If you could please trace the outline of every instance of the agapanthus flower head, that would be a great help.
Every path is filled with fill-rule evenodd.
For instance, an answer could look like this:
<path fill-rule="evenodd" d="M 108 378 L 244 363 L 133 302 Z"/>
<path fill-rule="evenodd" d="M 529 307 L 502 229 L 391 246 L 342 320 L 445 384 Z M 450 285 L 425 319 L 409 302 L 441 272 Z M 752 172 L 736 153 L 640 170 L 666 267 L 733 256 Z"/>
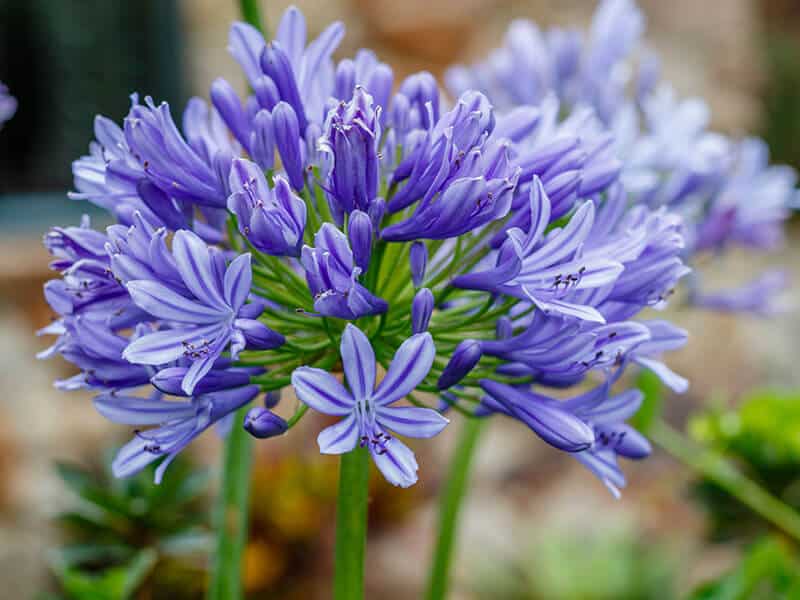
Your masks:
<path fill-rule="evenodd" d="M 661 308 L 686 270 L 684 257 L 704 240 L 686 208 L 691 195 L 726 189 L 721 175 L 732 163 L 727 144 L 704 134 L 703 112 L 694 104 L 676 105 L 655 94 L 653 81 L 642 83 L 634 110 L 613 110 L 627 54 L 638 38 L 642 22 L 629 0 L 604 3 L 587 42 L 574 31 L 543 32 L 522 22 L 511 26 L 508 50 L 494 54 L 474 89 L 460 89 L 450 105 L 431 74 L 424 71 L 403 79 L 393 94 L 394 72 L 370 50 L 334 62 L 344 28 L 336 22 L 307 44 L 305 19 L 294 6 L 285 12 L 273 41 L 242 22 L 232 26 L 228 46 L 245 73 L 251 91 L 242 99 L 225 79 L 214 80 L 207 101 L 191 99 L 178 129 L 168 106 L 135 96 L 123 127 L 98 116 L 89 155 L 74 162 L 75 197 L 105 207 L 117 221 L 103 232 L 82 226 L 54 228 L 45 238 L 57 276 L 44 291 L 58 318 L 41 332 L 57 339 L 41 356 L 62 355 L 81 373 L 57 384 L 63 389 L 95 389 L 97 410 L 116 422 L 143 428 L 115 459 L 115 473 L 124 477 L 159 459 L 158 480 L 171 459 L 213 423 L 224 433 L 238 411 L 261 395 L 265 400 L 238 419 L 249 433 L 262 440 L 284 434 L 311 408 L 342 419 L 319 433 L 320 451 L 338 455 L 364 446 L 388 481 L 403 487 L 417 482 L 416 455 L 398 437 L 431 438 L 446 426 L 445 411 L 477 417 L 501 412 L 523 421 L 547 443 L 574 454 L 615 490 L 624 483 L 616 457 L 642 458 L 648 443 L 623 423 L 637 405 L 632 394 L 609 391 L 630 366 L 651 370 L 678 392 L 688 384 L 662 362 L 662 355 L 683 345 L 687 334 L 665 321 L 639 321 L 643 308 Z M 760 219 L 737 201 L 727 200 L 718 206 L 736 205 L 740 226 L 730 228 L 724 209 L 717 228 L 727 236 Z M 302 405 L 289 420 L 274 411 L 282 388 L 292 385 Z M 570 388 L 592 384 L 593 393 L 558 402 L 542 387 Z M 764 165 L 744 151 L 738 164 L 742 174 L 762 173 Z M 664 115 L 679 115 L 680 140 L 668 145 Z M 757 177 L 783 194 L 787 179 L 772 172 Z M 727 199 L 746 186 L 727 187 Z M 776 222 L 777 210 L 763 220 Z"/>

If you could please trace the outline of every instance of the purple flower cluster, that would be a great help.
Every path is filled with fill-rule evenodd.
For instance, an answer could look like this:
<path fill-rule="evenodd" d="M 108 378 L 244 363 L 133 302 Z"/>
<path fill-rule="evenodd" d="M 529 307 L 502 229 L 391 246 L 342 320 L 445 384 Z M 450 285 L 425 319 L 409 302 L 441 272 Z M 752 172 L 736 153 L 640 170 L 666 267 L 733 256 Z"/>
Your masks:
<path fill-rule="evenodd" d="M 85 222 L 79 227 L 55 228 L 44 237 L 59 276 L 45 286 L 45 295 L 59 318 L 42 331 L 58 338 L 42 356 L 61 355 L 81 371 L 58 386 L 97 390 L 96 408 L 111 420 L 140 428 L 114 461 L 116 474 L 124 477 L 161 458 L 157 479 L 179 451 L 213 423 L 229 424 L 232 414 L 265 392 L 264 402 L 249 409 L 243 427 L 258 439 L 282 435 L 310 409 L 340 418 L 318 435 L 320 452 L 337 455 L 364 446 L 388 481 L 405 488 L 418 480 L 415 453 L 400 438 L 430 438 L 446 427 L 445 408 L 474 419 L 499 412 L 522 421 L 546 442 L 577 457 L 615 492 L 625 482 L 616 458 L 640 459 L 649 454 L 648 442 L 625 423 L 642 401 L 637 391 L 616 391 L 629 364 L 652 371 L 677 392 L 689 385 L 661 361 L 661 355 L 685 344 L 687 334 L 666 321 L 639 318 L 645 308 L 662 309 L 687 269 L 684 258 L 695 249 L 735 240 L 760 247 L 779 238 L 780 196 L 790 175 L 766 169 L 761 152 L 743 147 L 736 165 L 741 181 L 659 172 L 659 188 L 640 184 L 654 167 L 625 144 L 658 145 L 656 131 L 646 131 L 629 141 L 615 123 L 627 100 L 594 74 L 614 72 L 637 39 L 643 23 L 627 3 L 605 2 L 584 51 L 577 34 L 559 31 L 545 37 L 529 24 L 514 24 L 508 45 L 485 65 L 450 76 L 464 87 L 449 104 L 432 75 L 423 71 L 396 83 L 391 69 L 367 49 L 337 62 L 332 58 L 345 30 L 337 22 L 309 43 L 303 14 L 288 8 L 270 42 L 248 24 L 232 26 L 228 49 L 241 66 L 251 91 L 243 98 L 222 78 L 212 84 L 209 104 L 197 97 L 188 103 L 179 129 L 167 105 L 136 97 L 122 126 L 97 116 L 90 153 L 73 163 L 75 197 L 106 208 L 118 222 L 101 233 Z M 704 231 L 686 217 L 687 196 L 714 184 L 723 194 Z M 712 170 L 718 164 L 695 147 L 697 133 L 684 123 L 691 145 L 674 139 L 675 154 Z M 769 215 L 739 200 L 745 186 L 772 188 Z M 292 385 L 299 403 L 291 420 L 274 413 L 276 391 Z M 572 388 L 572 400 L 557 400 L 553 388 Z M 654 159 L 667 160 L 658 146 L 650 151 Z"/>
<path fill-rule="evenodd" d="M 601 0 L 588 31 L 554 28 L 544 31 L 531 21 L 516 21 L 509 26 L 504 45 L 492 51 L 487 59 L 469 67 L 456 66 L 447 73 L 448 88 L 455 94 L 478 88 L 508 115 L 531 103 L 559 102 L 565 109 L 567 120 L 591 107 L 598 127 L 614 136 L 612 154 L 622 162 L 621 179 L 632 202 L 650 207 L 664 206 L 683 217 L 686 228 L 683 258 L 688 261 L 703 254 L 716 254 L 734 245 L 770 251 L 781 244 L 783 224 L 797 205 L 796 174 L 788 167 L 770 166 L 767 146 L 758 139 L 733 140 L 709 130 L 709 109 L 701 99 L 679 100 L 669 83 L 661 80 L 658 57 L 641 42 L 646 20 L 634 0 Z M 779 308 L 781 287 L 770 284 L 758 297 L 753 293 L 765 279 L 775 283 L 780 277 L 772 271 L 737 289 L 708 293 L 701 291 L 698 277 L 694 277 L 690 299 L 695 305 L 767 315 Z"/>

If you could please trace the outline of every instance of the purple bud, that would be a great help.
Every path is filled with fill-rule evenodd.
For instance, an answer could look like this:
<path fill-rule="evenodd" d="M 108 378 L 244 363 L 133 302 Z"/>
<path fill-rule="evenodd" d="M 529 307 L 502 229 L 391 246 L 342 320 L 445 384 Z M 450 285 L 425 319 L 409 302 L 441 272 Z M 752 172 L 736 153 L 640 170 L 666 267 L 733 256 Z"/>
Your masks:
<path fill-rule="evenodd" d="M 361 268 L 362 272 L 366 272 L 369 266 L 373 233 L 372 223 L 369 216 L 364 212 L 357 210 L 351 213 L 348 226 L 348 236 L 356 265 Z"/>
<path fill-rule="evenodd" d="M 367 83 L 366 87 L 373 96 L 375 104 L 383 108 L 381 115 L 381 122 L 384 122 L 388 113 L 387 108 L 389 105 L 393 84 L 393 70 L 387 65 L 382 63 L 376 66 Z"/>
<path fill-rule="evenodd" d="M 424 129 L 430 128 L 439 118 L 439 104 L 440 100 L 439 89 L 435 78 L 431 73 L 423 71 L 412 75 L 406 78 L 402 83 L 398 91 L 404 95 L 417 110 L 421 121 L 420 125 Z M 431 114 L 428 113 L 427 104 L 430 104 L 431 110 Z"/>
<path fill-rule="evenodd" d="M 250 135 L 250 153 L 254 161 L 264 171 L 272 169 L 274 165 L 275 137 L 273 127 L 273 120 L 270 112 L 262 109 L 256 115 L 253 122 L 253 130 Z"/>
<path fill-rule="evenodd" d="M 288 429 L 288 425 L 286 421 L 266 408 L 260 407 L 253 407 L 248 412 L 244 420 L 244 426 L 245 430 L 255 437 L 261 439 L 273 437 L 284 434 Z"/>
<path fill-rule="evenodd" d="M 271 409 L 278 405 L 281 398 L 281 394 L 280 390 L 271 390 L 266 393 L 264 397 L 264 405 L 267 409 Z"/>
<path fill-rule="evenodd" d="M 212 103 L 225 123 L 239 142 L 246 148 L 249 148 L 250 137 L 247 116 L 242 106 L 240 99 L 231 85 L 224 78 L 217 78 L 212 84 L 210 91 L 210 98 Z"/>
<path fill-rule="evenodd" d="M 373 225 L 374 230 L 378 230 L 386 212 L 386 201 L 381 197 L 377 197 L 371 202 L 367 212 L 369 215 Z"/>
<path fill-rule="evenodd" d="M 498 319 L 496 326 L 496 338 L 499 340 L 503 340 L 512 337 L 513 333 L 513 325 L 511 320 L 507 316 L 503 316 Z"/>
<path fill-rule="evenodd" d="M 271 111 L 277 104 L 280 100 L 280 95 L 276 86 L 272 79 L 267 76 L 263 76 L 254 84 L 254 91 L 256 99 L 260 107 L 269 111 Z"/>
<path fill-rule="evenodd" d="M 301 133 L 306 130 L 307 121 L 294 73 L 290 62 L 285 53 L 277 42 L 273 42 L 266 45 L 261 56 L 260 61 L 263 72 L 272 79 L 279 93 L 281 99 L 289 104 L 294 109 Z"/>
<path fill-rule="evenodd" d="M 280 346 L 285 342 L 285 338 L 280 334 L 272 330 L 262 323 L 256 320 L 239 318 L 234 321 L 234 327 L 240 330 L 244 336 L 248 349 L 257 350 L 266 350 L 275 348 Z"/>
<path fill-rule="evenodd" d="M 293 188 L 300 191 L 304 186 L 304 177 L 301 147 L 300 129 L 297 116 L 291 105 L 283 101 L 278 103 L 272 111 L 273 127 L 275 142 L 281 157 L 282 162 Z"/>
<path fill-rule="evenodd" d="M 419 287 L 422 283 L 424 279 L 428 257 L 428 252 L 427 247 L 422 241 L 414 241 L 411 246 L 409 257 L 412 279 L 415 287 Z"/>
<path fill-rule="evenodd" d="M 356 71 L 354 62 L 350 59 L 343 59 L 337 66 L 335 77 L 335 85 L 334 90 L 335 98 L 347 102 L 352 98 L 352 94 L 356 84 Z"/>
<path fill-rule="evenodd" d="M 412 329 L 413 334 L 421 333 L 427 330 L 434 306 L 434 297 L 429 288 L 423 288 L 418 291 L 413 300 L 411 309 Z"/>
<path fill-rule="evenodd" d="M 438 389 L 446 389 L 460 382 L 478 363 L 482 355 L 480 343 L 474 340 L 464 340 L 456 347 L 450 360 L 438 380 L 437 385 Z"/>
<path fill-rule="evenodd" d="M 246 371 L 232 370 L 210 370 L 197 384 L 193 393 L 197 395 L 234 388 L 249 384 L 250 380 L 250 373 Z M 179 396 L 187 396 L 182 388 L 182 382 L 188 370 L 188 367 L 169 367 L 158 372 L 151 380 L 152 385 L 165 394 Z"/>

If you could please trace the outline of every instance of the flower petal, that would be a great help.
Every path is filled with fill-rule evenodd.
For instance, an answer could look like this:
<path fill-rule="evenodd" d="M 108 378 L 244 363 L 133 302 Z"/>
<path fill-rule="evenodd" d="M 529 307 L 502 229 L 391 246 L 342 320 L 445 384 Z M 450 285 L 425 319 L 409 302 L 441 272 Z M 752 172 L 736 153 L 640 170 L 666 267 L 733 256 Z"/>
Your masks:
<path fill-rule="evenodd" d="M 163 330 L 142 336 L 129 344 L 123 352 L 123 358 L 132 363 L 138 364 L 161 365 L 171 362 L 184 355 L 187 350 L 187 344 L 198 346 L 221 335 L 222 329 L 216 325 L 186 329 Z"/>
<path fill-rule="evenodd" d="M 148 425 L 156 425 L 176 419 L 188 418 L 194 416 L 196 408 L 189 402 L 167 401 L 129 396 L 123 396 L 112 394 L 103 394 L 96 397 L 93 401 L 96 408 L 101 415 L 113 422 L 118 424 L 139 426 Z"/>
<path fill-rule="evenodd" d="M 353 409 L 355 401 L 349 392 L 329 373 L 318 368 L 306 367 L 300 367 L 293 372 L 291 378 L 293 386 L 298 397 L 301 401 L 319 412 L 330 415 L 343 416 L 349 414 Z"/>
<path fill-rule="evenodd" d="M 403 442 L 396 438 L 393 438 L 383 444 L 376 447 L 371 445 L 370 448 L 374 462 L 389 483 L 404 488 L 411 486 L 418 480 L 417 474 L 418 464 L 413 453 Z"/>
<path fill-rule="evenodd" d="M 348 324 L 342 336 L 340 349 L 344 371 L 349 386 L 356 400 L 361 400 L 371 395 L 375 386 L 375 355 L 369 340 L 363 332 L 352 324 Z"/>
<path fill-rule="evenodd" d="M 324 429 L 318 436 L 317 440 L 321 454 L 342 454 L 353 450 L 358 442 L 359 432 L 358 424 L 355 414 L 351 414 L 337 423 Z"/>
<path fill-rule="evenodd" d="M 186 286 L 198 299 L 214 306 L 222 308 L 226 306 L 223 298 L 219 280 L 215 275 L 208 247 L 199 236 L 190 231 L 181 230 L 176 232 L 173 241 L 173 253 L 179 271 Z"/>
<path fill-rule="evenodd" d="M 435 358 L 435 347 L 430 333 L 426 332 L 411 337 L 402 344 L 395 354 L 385 377 L 378 387 L 373 399 L 375 405 L 388 405 L 404 397 L 414 390 L 417 386 L 428 374 Z"/>
<path fill-rule="evenodd" d="M 450 421 L 434 409 L 415 407 L 387 407 L 383 406 L 377 408 L 377 419 L 380 425 L 400 435 L 416 438 L 430 438 L 441 432 Z"/>
<path fill-rule="evenodd" d="M 226 303 L 233 308 L 234 312 L 238 311 L 247 299 L 252 284 L 251 255 L 249 253 L 241 255 L 232 261 L 225 272 L 224 281 L 224 295 Z"/>
<path fill-rule="evenodd" d="M 135 304 L 156 318 L 180 323 L 199 324 L 207 324 L 219 322 L 226 315 L 217 308 L 199 303 L 184 297 L 158 282 L 151 280 L 132 280 L 126 286 Z"/>

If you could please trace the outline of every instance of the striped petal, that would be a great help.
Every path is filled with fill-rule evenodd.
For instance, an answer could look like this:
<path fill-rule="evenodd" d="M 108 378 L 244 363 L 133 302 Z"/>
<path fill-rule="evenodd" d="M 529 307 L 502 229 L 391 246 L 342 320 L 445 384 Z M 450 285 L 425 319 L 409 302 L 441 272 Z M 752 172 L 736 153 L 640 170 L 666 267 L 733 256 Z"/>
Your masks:
<path fill-rule="evenodd" d="M 349 392 L 329 373 L 318 368 L 306 367 L 301 367 L 292 372 L 292 384 L 299 399 L 307 405 L 324 414 L 340 416 L 348 415 L 354 409 L 355 401 Z"/>
<path fill-rule="evenodd" d="M 359 430 L 357 420 L 355 414 L 351 414 L 335 424 L 321 431 L 317 439 L 321 454 L 340 454 L 348 452 L 354 449 L 358 441 L 359 435 Z"/>
<path fill-rule="evenodd" d="M 377 419 L 381 426 L 392 431 L 397 434 L 415 438 L 430 438 L 441 432 L 450 421 L 434 409 L 414 407 L 387 407 L 383 406 L 377 408 Z"/>
<path fill-rule="evenodd" d="M 369 340 L 363 332 L 352 324 L 348 324 L 342 336 L 340 349 L 344 371 L 350 389 L 357 400 L 361 400 L 371 395 L 374 389 L 376 373 L 375 364 L 375 355 Z"/>
<path fill-rule="evenodd" d="M 406 396 L 415 389 L 420 382 L 426 377 L 433 363 L 435 356 L 435 347 L 430 333 L 425 332 L 411 337 L 402 344 L 395 354 L 385 377 L 378 387 L 373 399 L 375 405 L 388 405 Z"/>

